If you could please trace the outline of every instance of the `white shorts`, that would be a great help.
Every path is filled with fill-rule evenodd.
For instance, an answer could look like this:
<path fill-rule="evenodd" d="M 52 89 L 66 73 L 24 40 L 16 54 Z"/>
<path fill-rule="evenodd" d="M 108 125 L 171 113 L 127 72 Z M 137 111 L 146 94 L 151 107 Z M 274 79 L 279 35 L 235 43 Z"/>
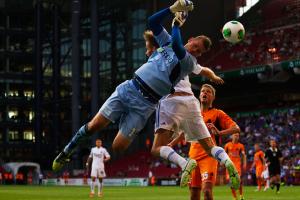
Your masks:
<path fill-rule="evenodd" d="M 104 168 L 94 168 L 92 167 L 91 173 L 91 177 L 102 178 L 106 177 L 106 174 Z"/>
<path fill-rule="evenodd" d="M 177 134 L 184 131 L 186 141 L 190 142 L 192 141 L 196 141 L 200 139 L 211 137 L 211 136 L 204 122 L 202 115 L 201 116 L 200 104 L 198 100 L 193 94 L 189 96 L 170 96 L 163 99 L 160 102 L 157 109 L 156 114 L 155 131 L 161 128 L 172 131 Z"/>
<path fill-rule="evenodd" d="M 269 178 L 269 171 L 267 169 L 263 171 L 261 175 L 262 178 L 266 180 L 267 179 Z"/>

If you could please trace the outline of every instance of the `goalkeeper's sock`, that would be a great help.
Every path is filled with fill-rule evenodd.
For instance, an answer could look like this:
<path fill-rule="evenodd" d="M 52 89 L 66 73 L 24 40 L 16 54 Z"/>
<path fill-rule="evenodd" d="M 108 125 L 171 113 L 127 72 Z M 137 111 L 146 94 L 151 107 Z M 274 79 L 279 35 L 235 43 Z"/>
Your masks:
<path fill-rule="evenodd" d="M 225 162 L 226 160 L 230 160 L 229 156 L 227 154 L 224 149 L 218 146 L 214 146 L 211 150 L 211 154 L 214 158 L 220 162 L 220 163 L 225 164 Z"/>
<path fill-rule="evenodd" d="M 71 140 L 65 147 L 63 151 L 68 155 L 69 154 L 73 152 L 77 145 L 81 143 L 83 140 L 84 139 L 88 137 L 87 130 L 87 124 L 86 124 L 82 126 L 75 134 Z"/>
<path fill-rule="evenodd" d="M 182 168 L 180 169 L 184 169 L 185 165 L 186 167 L 187 162 L 184 158 L 175 152 L 171 147 L 167 146 L 162 146 L 160 149 L 160 157 L 161 157 L 176 164 Z"/>

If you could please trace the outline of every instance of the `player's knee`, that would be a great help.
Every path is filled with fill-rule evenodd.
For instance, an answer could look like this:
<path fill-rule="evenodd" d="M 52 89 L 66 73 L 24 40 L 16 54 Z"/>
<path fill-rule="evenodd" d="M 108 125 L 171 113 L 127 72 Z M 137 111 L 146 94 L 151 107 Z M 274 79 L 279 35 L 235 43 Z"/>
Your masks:
<path fill-rule="evenodd" d="M 123 151 L 124 150 L 125 150 L 123 147 L 117 144 L 113 143 L 112 146 L 112 148 L 115 153 L 119 153 Z"/>
<path fill-rule="evenodd" d="M 159 156 L 160 155 L 159 148 L 155 147 L 152 147 L 151 150 L 151 154 L 154 156 Z"/>
<path fill-rule="evenodd" d="M 109 120 L 100 114 L 97 114 L 88 124 L 88 132 L 93 133 L 97 132 L 98 131 L 107 126 L 110 122 Z"/>
<path fill-rule="evenodd" d="M 127 148 L 127 146 L 121 144 L 116 142 L 115 141 L 112 145 L 112 148 L 115 153 L 120 153 L 124 152 Z"/>

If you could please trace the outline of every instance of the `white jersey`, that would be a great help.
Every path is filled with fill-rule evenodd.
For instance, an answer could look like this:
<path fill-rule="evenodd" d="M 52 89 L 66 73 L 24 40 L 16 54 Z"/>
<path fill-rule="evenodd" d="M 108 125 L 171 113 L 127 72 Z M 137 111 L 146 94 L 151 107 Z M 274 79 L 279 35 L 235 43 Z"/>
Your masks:
<path fill-rule="evenodd" d="M 90 153 L 89 157 L 92 158 L 92 168 L 104 168 L 104 158 L 110 158 L 110 155 L 105 148 L 101 147 L 100 148 L 96 147 L 95 147 L 91 149 L 91 153 Z"/>
<path fill-rule="evenodd" d="M 186 76 L 174 87 L 176 93 L 177 92 L 183 92 L 188 93 L 193 95 L 192 89 L 191 88 L 191 84 L 189 80 L 189 76 Z M 196 67 L 193 71 L 194 74 L 199 74 L 202 70 L 202 66 L 198 64 L 197 65 L 197 69 Z"/>

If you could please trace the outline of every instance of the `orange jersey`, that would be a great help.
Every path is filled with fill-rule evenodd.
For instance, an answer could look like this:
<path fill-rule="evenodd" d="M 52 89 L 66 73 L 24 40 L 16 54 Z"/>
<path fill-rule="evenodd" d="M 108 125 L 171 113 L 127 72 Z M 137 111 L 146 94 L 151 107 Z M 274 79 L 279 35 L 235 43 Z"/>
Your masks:
<path fill-rule="evenodd" d="M 202 112 L 202 115 L 205 123 L 212 123 L 220 130 L 222 130 L 227 129 L 237 124 L 223 111 L 218 109 L 212 108 L 205 112 Z M 189 153 L 189 157 L 196 160 L 202 159 L 208 156 L 204 149 L 202 147 L 198 142 L 192 142 L 190 148 Z M 211 135 L 214 141 L 215 143 L 215 139 L 214 135 Z"/>
<path fill-rule="evenodd" d="M 240 143 L 235 143 L 237 144 L 230 142 L 226 143 L 226 144 L 224 148 L 225 150 L 228 154 L 228 155 L 235 165 L 236 167 L 240 167 L 241 165 L 241 156 L 240 156 L 242 152 L 246 152 L 245 151 L 244 145 Z"/>
<path fill-rule="evenodd" d="M 254 156 L 254 160 L 256 168 L 256 169 L 261 168 L 265 167 L 264 166 L 263 160 L 264 156 L 264 152 L 261 150 L 260 150 L 256 152 Z"/>

